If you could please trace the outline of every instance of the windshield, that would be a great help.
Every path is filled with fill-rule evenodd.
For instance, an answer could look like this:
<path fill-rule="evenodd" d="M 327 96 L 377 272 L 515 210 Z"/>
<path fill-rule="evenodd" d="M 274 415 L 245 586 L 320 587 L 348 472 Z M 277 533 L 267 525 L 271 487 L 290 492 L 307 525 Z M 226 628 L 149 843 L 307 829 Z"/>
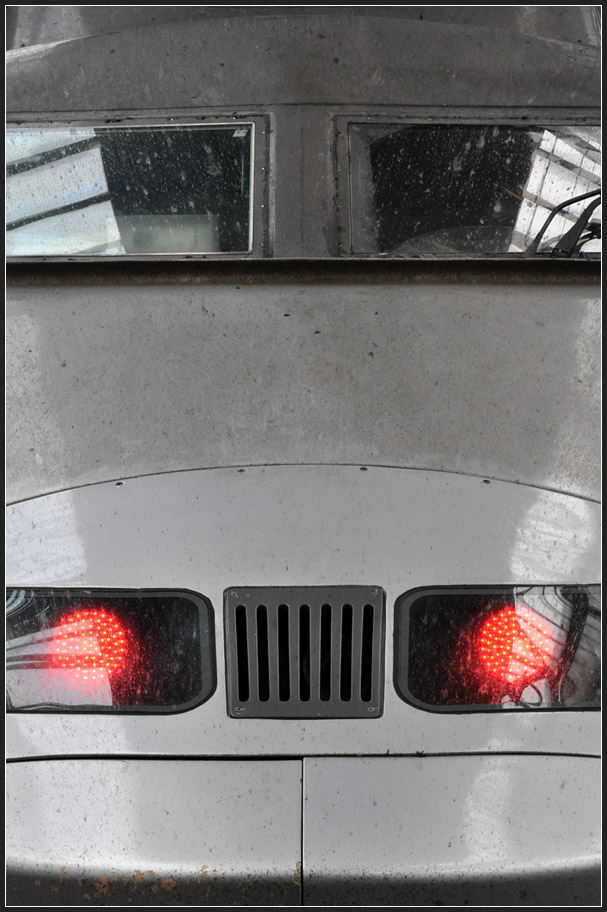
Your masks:
<path fill-rule="evenodd" d="M 207 126 L 34 128 L 12 129 L 7 132 L 7 252 L 9 256 L 111 255 L 245 252 L 251 249 L 251 152 L 253 129 L 251 124 Z"/>
<path fill-rule="evenodd" d="M 600 128 L 571 126 L 547 127 L 499 125 L 389 125 L 351 124 L 349 130 L 351 173 L 351 214 L 352 252 L 418 256 L 426 254 L 494 255 L 523 252 L 540 230 L 553 206 L 600 188 Z M 549 249 L 577 220 L 586 206 L 583 201 L 562 210 L 552 221 L 539 252 Z M 592 222 L 600 222 L 600 207 L 592 213 Z M 597 250 L 597 241 L 589 241 L 588 251 Z"/>

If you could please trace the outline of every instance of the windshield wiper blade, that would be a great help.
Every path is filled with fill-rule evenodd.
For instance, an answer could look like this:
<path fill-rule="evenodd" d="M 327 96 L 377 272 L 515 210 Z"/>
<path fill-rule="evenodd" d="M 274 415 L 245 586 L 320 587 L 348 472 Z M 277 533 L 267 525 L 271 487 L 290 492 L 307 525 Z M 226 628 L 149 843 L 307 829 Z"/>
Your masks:
<path fill-rule="evenodd" d="M 596 190 L 579 196 L 568 199 L 562 203 L 554 207 L 545 221 L 540 230 L 526 250 L 522 254 L 523 258 L 536 256 L 538 248 L 546 230 L 553 219 L 561 210 L 575 203 L 594 197 L 598 196 L 599 198 L 593 205 L 588 207 L 576 222 L 572 229 L 562 238 L 560 244 L 564 243 L 565 239 L 576 230 L 581 221 L 580 236 L 592 212 L 600 202 L 601 190 Z M 556 253 L 555 256 L 569 256 L 571 253 Z M 577 236 L 572 246 L 572 251 L 580 235 Z"/>

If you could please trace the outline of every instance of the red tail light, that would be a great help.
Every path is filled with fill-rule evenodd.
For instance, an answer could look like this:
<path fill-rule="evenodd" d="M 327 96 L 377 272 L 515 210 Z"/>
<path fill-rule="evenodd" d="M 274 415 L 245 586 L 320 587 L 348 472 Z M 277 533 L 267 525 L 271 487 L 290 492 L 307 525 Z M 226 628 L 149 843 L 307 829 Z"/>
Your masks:
<path fill-rule="evenodd" d="M 91 669 L 105 668 L 111 676 L 124 667 L 127 658 L 128 644 L 126 630 L 118 620 L 102 608 L 92 608 L 71 614 L 64 618 L 53 633 L 51 666 L 58 668 Z"/>
<path fill-rule="evenodd" d="M 529 683 L 544 676 L 547 669 L 546 659 L 553 654 L 553 642 L 547 627 L 539 617 L 531 623 L 524 624 L 513 607 L 509 606 L 491 615 L 482 625 L 477 638 L 478 651 L 482 664 L 489 674 L 499 680 L 513 684 Z"/>
<path fill-rule="evenodd" d="M 403 699 L 419 707 L 436 711 L 485 711 L 489 709 L 545 709 L 566 708 L 587 709 L 600 707 L 600 586 L 529 586 L 512 587 L 438 587 L 414 590 L 401 596 L 396 603 L 395 628 L 395 687 Z"/>
<path fill-rule="evenodd" d="M 191 708 L 207 700 L 215 688 L 215 672 L 212 607 L 205 598 L 194 593 L 175 591 L 77 590 L 12 589 L 7 591 L 7 697 L 10 710 L 36 712 L 51 711 L 114 712 L 176 712 Z"/>

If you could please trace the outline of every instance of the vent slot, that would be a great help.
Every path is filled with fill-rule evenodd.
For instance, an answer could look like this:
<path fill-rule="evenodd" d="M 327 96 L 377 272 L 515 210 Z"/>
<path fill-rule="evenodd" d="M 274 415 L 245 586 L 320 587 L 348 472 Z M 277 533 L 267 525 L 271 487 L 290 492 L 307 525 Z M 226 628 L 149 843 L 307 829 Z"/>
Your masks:
<path fill-rule="evenodd" d="M 366 604 L 363 609 L 362 643 L 361 664 L 361 679 L 360 696 L 363 701 L 369 701 L 371 698 L 371 674 L 373 650 L 373 624 L 374 610 L 373 606 Z"/>
<path fill-rule="evenodd" d="M 267 701 L 270 697 L 270 681 L 269 662 L 268 639 L 268 629 L 267 610 L 266 606 L 261 605 L 257 607 L 257 645 L 258 659 L 257 663 L 258 675 L 258 692 L 260 701 Z"/>
<path fill-rule="evenodd" d="M 247 640 L 247 625 L 246 608 L 242 605 L 237 607 L 235 611 L 238 666 L 237 676 L 238 678 L 238 701 L 242 703 L 249 699 L 249 670 Z"/>
<path fill-rule="evenodd" d="M 381 715 L 383 704 L 384 593 L 380 588 L 358 587 L 255 588 L 227 590 L 225 596 L 225 619 L 228 698 L 228 711 L 231 716 L 241 718 L 367 718 Z"/>
<path fill-rule="evenodd" d="M 352 606 L 348 605 L 344 605 L 342 609 L 341 628 L 341 651 L 340 674 L 340 696 L 342 701 L 349 701 L 351 697 L 352 669 Z"/>
<path fill-rule="evenodd" d="M 283 702 L 289 700 L 291 691 L 290 684 L 290 667 L 289 656 L 290 652 L 289 643 L 289 610 L 287 605 L 282 604 L 278 606 L 278 650 L 279 672 L 279 699 Z"/>
<path fill-rule="evenodd" d="M 300 700 L 305 701 L 310 701 L 310 668 L 311 664 L 310 647 L 310 611 L 308 605 L 302 605 L 299 609 L 299 692 Z"/>
<path fill-rule="evenodd" d="M 332 607 L 326 603 L 321 606 L 320 650 L 320 697 L 321 701 L 326 701 L 330 700 L 331 694 L 331 639 L 332 617 Z"/>

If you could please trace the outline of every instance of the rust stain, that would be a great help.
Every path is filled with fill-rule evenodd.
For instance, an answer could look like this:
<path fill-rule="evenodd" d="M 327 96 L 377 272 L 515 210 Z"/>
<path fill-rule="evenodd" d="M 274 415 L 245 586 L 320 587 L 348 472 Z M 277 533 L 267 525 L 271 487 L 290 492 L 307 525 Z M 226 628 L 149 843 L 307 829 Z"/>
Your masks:
<path fill-rule="evenodd" d="M 152 884 L 151 890 L 153 893 L 157 893 L 159 890 L 159 886 L 155 884 L 153 886 Z"/>
<path fill-rule="evenodd" d="M 166 891 L 171 891 L 175 889 L 177 885 L 175 880 L 171 877 L 162 879 L 161 884 L 162 888 Z"/>
<path fill-rule="evenodd" d="M 107 876 L 102 876 L 94 885 L 96 889 L 96 897 L 106 896 L 109 895 L 109 884 Z"/>
<path fill-rule="evenodd" d="M 157 876 L 155 872 L 153 870 L 149 870 L 148 872 L 147 870 L 147 876 L 150 877 L 154 878 Z"/>
<path fill-rule="evenodd" d="M 209 877 L 208 865 L 204 864 L 200 869 L 200 873 L 199 880 L 201 880 Z"/>
<path fill-rule="evenodd" d="M 133 881 L 133 890 L 135 891 L 136 890 L 143 879 L 143 875 L 141 871 L 137 870 L 136 869 Z"/>
<path fill-rule="evenodd" d="M 299 861 L 295 863 L 294 875 L 294 879 L 293 881 L 294 885 L 299 886 L 301 885 L 301 862 Z"/>
<path fill-rule="evenodd" d="M 61 869 L 59 873 L 59 879 L 60 883 L 62 883 L 64 879 L 68 880 L 70 876 L 69 872 L 66 873 L 66 866 L 64 865 Z"/>

